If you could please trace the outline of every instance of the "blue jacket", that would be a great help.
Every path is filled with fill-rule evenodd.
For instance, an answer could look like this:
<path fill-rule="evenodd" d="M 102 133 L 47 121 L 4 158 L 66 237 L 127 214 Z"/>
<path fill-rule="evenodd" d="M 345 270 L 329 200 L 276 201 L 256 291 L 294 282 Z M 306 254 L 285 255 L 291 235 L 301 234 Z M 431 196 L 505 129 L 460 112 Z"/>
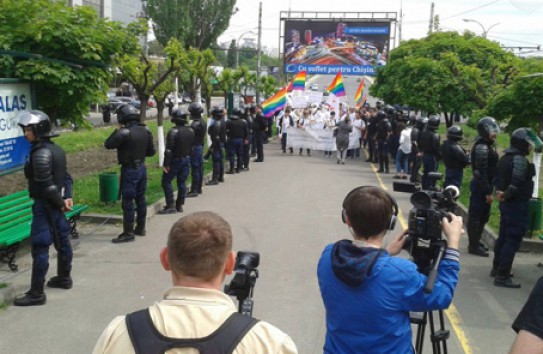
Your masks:
<path fill-rule="evenodd" d="M 448 308 L 451 302 L 458 278 L 459 266 L 457 250 L 448 249 L 438 269 L 438 275 L 432 293 L 426 294 L 423 290 L 428 277 L 418 272 L 415 264 L 405 259 L 390 256 L 385 250 L 373 248 L 359 247 L 348 240 L 343 240 L 327 246 L 324 250 L 318 265 L 318 279 L 321 293 L 326 311 L 326 325 L 327 331 L 323 352 L 336 354 L 349 353 L 393 353 L 398 354 L 413 353 L 412 340 L 409 311 L 422 312 Z"/>

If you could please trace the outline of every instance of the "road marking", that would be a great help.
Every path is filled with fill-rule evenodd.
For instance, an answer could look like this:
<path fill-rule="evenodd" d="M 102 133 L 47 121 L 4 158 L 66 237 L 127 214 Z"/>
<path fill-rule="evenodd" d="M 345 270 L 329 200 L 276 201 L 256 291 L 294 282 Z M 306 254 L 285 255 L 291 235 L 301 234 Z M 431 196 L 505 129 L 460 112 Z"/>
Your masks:
<path fill-rule="evenodd" d="M 450 323 L 455 334 L 459 341 L 464 353 L 467 354 L 472 354 L 473 352 L 469 344 L 469 341 L 465 332 L 462 326 L 463 321 L 461 317 L 454 304 L 452 302 L 448 309 L 444 311 L 445 314 Z M 377 172 L 377 168 L 375 167 L 374 163 L 369 164 L 375 174 L 380 185 L 384 190 L 388 191 L 387 187 L 384 183 L 380 176 Z M 398 207 L 398 219 L 403 229 L 408 229 L 408 224 L 401 211 Z M 367 151 L 366 154 L 367 157 Z"/>

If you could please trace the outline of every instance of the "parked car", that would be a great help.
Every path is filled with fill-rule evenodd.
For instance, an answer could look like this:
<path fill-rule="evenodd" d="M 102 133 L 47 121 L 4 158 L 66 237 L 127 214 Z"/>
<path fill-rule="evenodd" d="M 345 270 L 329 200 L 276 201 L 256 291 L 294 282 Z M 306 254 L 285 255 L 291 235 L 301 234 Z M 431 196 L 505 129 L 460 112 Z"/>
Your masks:
<path fill-rule="evenodd" d="M 118 97 L 108 98 L 108 104 L 112 112 L 116 112 L 117 108 L 122 105 L 125 104 L 130 104 L 134 106 L 135 108 L 140 109 L 141 107 L 141 103 L 139 100 L 131 98 L 132 97 L 121 97 L 123 96 Z"/>
<path fill-rule="evenodd" d="M 318 84 L 314 83 L 312 84 L 311 84 L 309 88 L 310 88 L 310 90 L 314 91 L 318 91 L 319 87 Z"/>

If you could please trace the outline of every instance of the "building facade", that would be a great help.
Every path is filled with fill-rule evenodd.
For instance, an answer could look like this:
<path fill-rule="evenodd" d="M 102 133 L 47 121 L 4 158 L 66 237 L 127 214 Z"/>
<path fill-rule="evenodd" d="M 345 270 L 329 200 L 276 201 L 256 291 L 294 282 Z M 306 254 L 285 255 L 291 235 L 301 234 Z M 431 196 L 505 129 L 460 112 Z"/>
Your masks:
<path fill-rule="evenodd" d="M 108 18 L 114 21 L 119 21 L 125 24 L 132 22 L 142 13 L 142 0 L 69 0 L 68 2 L 70 6 L 89 6 L 95 9 L 100 16 L 104 18 Z"/>

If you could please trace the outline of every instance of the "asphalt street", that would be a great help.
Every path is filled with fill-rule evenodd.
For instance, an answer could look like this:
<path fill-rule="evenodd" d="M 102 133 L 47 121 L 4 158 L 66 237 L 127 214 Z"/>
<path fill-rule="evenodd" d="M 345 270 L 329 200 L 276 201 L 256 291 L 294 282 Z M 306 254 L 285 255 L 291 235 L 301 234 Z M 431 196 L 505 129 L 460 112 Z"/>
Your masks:
<path fill-rule="evenodd" d="M 278 139 L 265 146 L 265 163 L 252 163 L 250 172 L 227 176 L 224 184 L 204 188 L 204 195 L 186 201 L 185 213 L 203 210 L 217 211 L 231 223 L 235 236 L 234 249 L 260 252 L 261 259 L 254 295 L 254 316 L 271 322 L 292 336 L 301 353 L 322 353 L 325 314 L 320 298 L 316 276 L 317 261 L 325 245 L 341 238 L 351 238 L 340 217 L 342 199 L 349 191 L 358 185 L 378 185 L 391 190 L 392 175 L 377 175 L 374 166 L 361 160 L 347 160 L 347 165 L 337 165 L 334 159 L 324 158 L 322 152 L 314 151 L 311 156 L 282 156 Z M 74 285 L 72 290 L 48 289 L 46 306 L 28 308 L 7 307 L 0 314 L 1 333 L 0 353 L 89 353 L 104 327 L 115 316 L 143 308 L 160 298 L 170 283 L 169 274 L 161 269 L 158 254 L 165 242 L 170 227 L 181 215 L 155 215 L 149 219 L 147 237 L 138 237 L 134 243 L 114 245 L 109 241 L 121 231 L 120 225 L 86 223 L 80 225 L 81 239 L 75 250 L 73 275 Z M 526 299 L 532 286 L 543 271 L 537 264 L 541 259 L 540 254 L 520 253 L 514 262 L 515 279 L 524 285 L 518 290 L 495 288 L 489 275 L 491 259 L 467 255 L 465 237 L 462 241 L 460 282 L 451 308 L 445 312 L 446 328 L 451 330 L 451 337 L 447 342 L 450 353 L 506 353 L 515 337 L 510 325 Z M 31 257 L 27 251 L 21 251 L 18 259 L 19 273 L 11 273 L 4 264 L 0 269 L 0 282 L 9 282 L 19 295 L 27 289 L 30 278 Z M 409 194 L 394 193 L 403 216 L 391 235 L 396 235 L 405 224 L 405 217 L 410 207 Z M 55 251 L 51 250 L 50 276 L 56 270 Z M 427 327 L 424 353 L 431 353 Z"/>

